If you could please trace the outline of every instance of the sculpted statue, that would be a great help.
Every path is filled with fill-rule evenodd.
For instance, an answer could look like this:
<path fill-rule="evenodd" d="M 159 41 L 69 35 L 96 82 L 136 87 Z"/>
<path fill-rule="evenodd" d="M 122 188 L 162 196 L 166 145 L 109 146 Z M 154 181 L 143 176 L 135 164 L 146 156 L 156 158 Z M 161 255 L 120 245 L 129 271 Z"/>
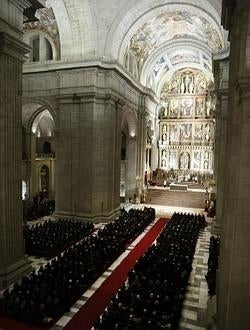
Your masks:
<path fill-rule="evenodd" d="M 178 110 L 179 100 L 177 99 L 171 99 L 170 108 L 170 115 L 176 115 L 178 114 Z"/>
<path fill-rule="evenodd" d="M 202 98 L 198 98 L 196 101 L 196 115 L 198 116 L 203 115 L 204 109 L 204 100 Z"/>
<path fill-rule="evenodd" d="M 181 154 L 180 157 L 180 168 L 181 170 L 185 170 L 189 169 L 189 163 L 190 157 L 188 153 L 189 152 L 185 152 Z"/>

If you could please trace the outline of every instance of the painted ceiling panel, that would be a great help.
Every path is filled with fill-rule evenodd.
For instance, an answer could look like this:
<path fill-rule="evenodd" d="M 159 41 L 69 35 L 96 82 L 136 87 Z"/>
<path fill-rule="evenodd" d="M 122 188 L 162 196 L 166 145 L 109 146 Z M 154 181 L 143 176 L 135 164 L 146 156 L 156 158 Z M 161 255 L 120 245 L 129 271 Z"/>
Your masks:
<path fill-rule="evenodd" d="M 218 33 L 206 19 L 186 11 L 175 11 L 173 12 L 165 12 L 145 23 L 133 36 L 130 42 L 130 49 L 134 52 L 138 59 L 145 61 L 150 52 L 166 42 L 172 40 L 191 38 L 205 42 L 212 50 L 219 51 L 222 47 L 222 42 Z"/>

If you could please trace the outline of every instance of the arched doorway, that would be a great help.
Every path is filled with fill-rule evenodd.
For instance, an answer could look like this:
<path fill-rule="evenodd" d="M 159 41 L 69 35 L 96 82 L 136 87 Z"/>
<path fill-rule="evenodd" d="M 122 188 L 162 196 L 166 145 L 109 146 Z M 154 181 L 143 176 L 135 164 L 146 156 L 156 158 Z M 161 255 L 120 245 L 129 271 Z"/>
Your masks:
<path fill-rule="evenodd" d="M 55 200 L 55 184 L 54 180 L 55 174 L 55 119 L 54 121 L 55 113 L 44 105 L 30 102 L 23 106 L 23 174 L 23 178 L 27 183 L 27 187 L 29 198 L 31 199 L 39 194 L 43 191 L 47 198 Z M 49 175 L 45 175 L 45 170 L 44 165 L 48 170 Z M 26 166 L 28 161 L 30 162 L 30 167 Z"/>
<path fill-rule="evenodd" d="M 135 112 L 131 109 L 126 109 L 123 115 L 121 127 L 121 168 L 120 187 L 121 201 L 133 201 L 136 188 L 136 157 L 137 153 L 136 120 Z"/>

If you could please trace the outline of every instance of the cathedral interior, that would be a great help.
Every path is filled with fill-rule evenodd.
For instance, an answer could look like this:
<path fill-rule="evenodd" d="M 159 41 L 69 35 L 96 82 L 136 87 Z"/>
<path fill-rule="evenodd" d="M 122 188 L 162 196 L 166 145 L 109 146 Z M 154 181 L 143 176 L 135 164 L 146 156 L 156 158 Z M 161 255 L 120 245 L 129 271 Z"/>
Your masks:
<path fill-rule="evenodd" d="M 0 0 L 0 183 L 0 330 L 39 329 L 117 329 L 126 330 L 191 329 L 250 330 L 250 245 L 248 241 L 250 232 L 250 51 L 250 0 L 129 0 L 92 1 L 88 0 Z M 147 238 L 148 250 L 140 253 L 128 270 L 119 286 L 111 283 L 112 295 L 99 294 L 104 286 L 132 254 L 138 253 L 139 247 Z M 166 247 L 159 253 L 163 259 L 150 265 L 151 255 L 157 255 L 158 244 Z M 151 290 L 144 306 L 141 294 L 143 285 Z M 128 308 L 128 292 L 131 286 L 132 307 Z M 165 273 L 156 270 L 168 260 Z M 103 303 L 103 309 L 98 310 L 94 298 Z M 89 265 L 83 260 L 91 249 Z M 156 228 L 158 232 L 152 240 L 148 238 Z M 148 268 L 146 275 L 139 275 L 139 271 L 145 271 L 145 264 Z M 93 250 L 98 245 L 103 254 Z M 144 278 L 151 276 L 147 286 Z M 212 278 L 209 274 L 215 263 Z M 161 293 L 155 294 L 161 285 Z M 71 281 L 64 287 L 65 280 Z"/>

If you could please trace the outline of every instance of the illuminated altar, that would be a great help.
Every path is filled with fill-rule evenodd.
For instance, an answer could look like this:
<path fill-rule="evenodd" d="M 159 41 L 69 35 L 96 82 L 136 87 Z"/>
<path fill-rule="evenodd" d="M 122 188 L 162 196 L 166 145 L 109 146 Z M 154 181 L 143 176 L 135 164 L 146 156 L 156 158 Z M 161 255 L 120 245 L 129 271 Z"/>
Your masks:
<path fill-rule="evenodd" d="M 214 165 L 214 132 L 215 126 L 213 110 L 213 98 L 210 92 L 212 83 L 208 81 L 201 71 L 195 70 L 183 70 L 177 72 L 170 81 L 166 82 L 161 93 L 161 100 L 164 107 L 159 116 L 159 139 L 158 143 L 159 161 L 159 167 L 167 172 L 171 171 L 181 177 L 187 176 L 191 173 L 203 173 L 212 174 Z"/>

